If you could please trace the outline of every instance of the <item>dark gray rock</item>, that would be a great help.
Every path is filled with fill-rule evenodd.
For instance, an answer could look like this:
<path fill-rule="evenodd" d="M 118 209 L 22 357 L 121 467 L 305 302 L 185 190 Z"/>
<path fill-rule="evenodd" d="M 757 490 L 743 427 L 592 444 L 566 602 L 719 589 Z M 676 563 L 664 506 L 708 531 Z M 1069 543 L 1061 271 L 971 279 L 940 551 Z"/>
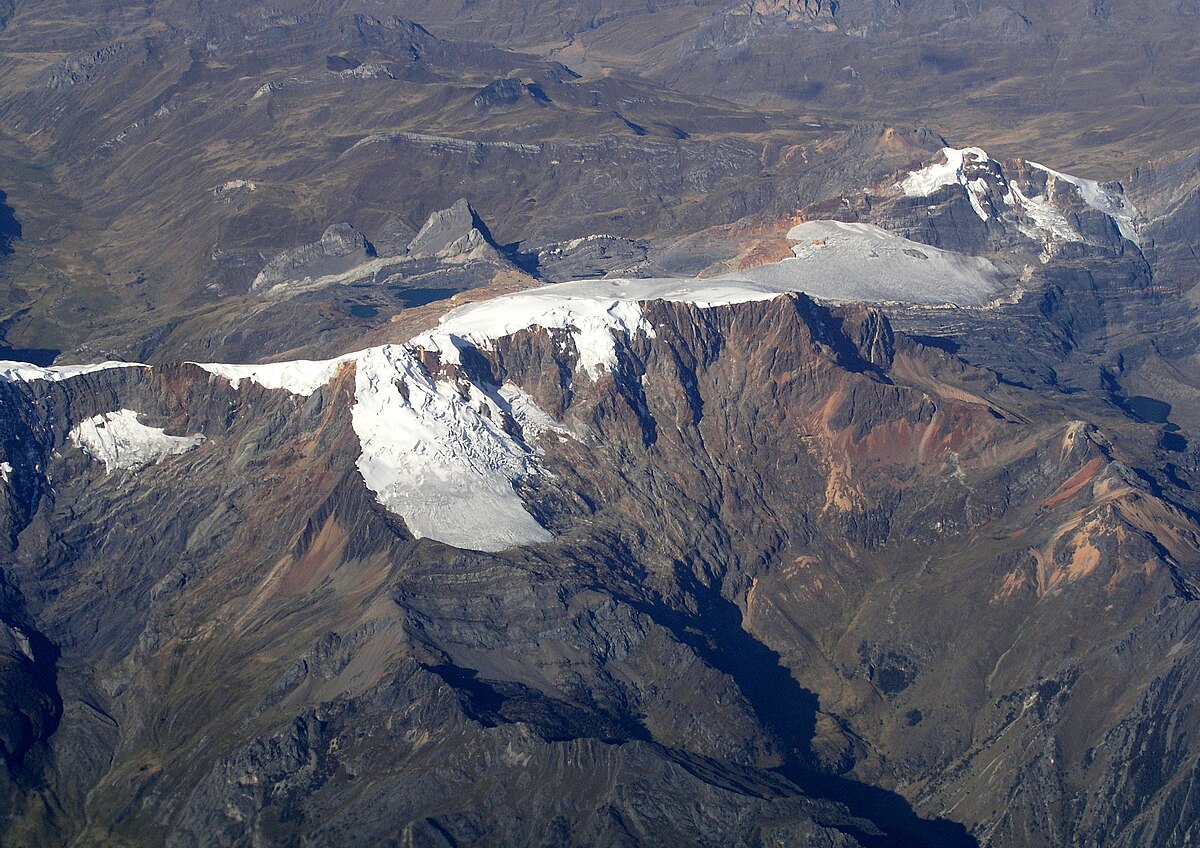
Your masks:
<path fill-rule="evenodd" d="M 466 199 L 460 198 L 450 208 L 433 213 L 408 245 L 407 252 L 410 257 L 431 257 L 447 262 L 463 262 L 496 257 L 496 251 L 485 226 Z"/>
<path fill-rule="evenodd" d="M 564 281 L 623 274 L 636 276 L 647 261 L 649 246 L 647 241 L 603 235 L 595 235 L 544 246 L 538 250 L 536 271 L 540 278 L 550 281 Z"/>
<path fill-rule="evenodd" d="M 347 223 L 333 225 L 326 229 L 321 238 L 316 242 L 285 251 L 272 259 L 259 273 L 251 285 L 251 292 L 266 293 L 277 286 L 287 289 L 293 284 L 303 287 L 306 283 L 325 277 L 342 275 L 367 262 L 375 256 L 375 249 L 364 236 Z"/>

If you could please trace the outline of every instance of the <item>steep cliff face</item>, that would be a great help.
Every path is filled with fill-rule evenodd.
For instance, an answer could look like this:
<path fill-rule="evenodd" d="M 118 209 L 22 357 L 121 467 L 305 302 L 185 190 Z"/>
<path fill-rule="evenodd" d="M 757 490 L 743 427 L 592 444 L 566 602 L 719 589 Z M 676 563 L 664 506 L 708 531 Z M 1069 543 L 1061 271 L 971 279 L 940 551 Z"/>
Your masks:
<path fill-rule="evenodd" d="M 714 280 L 685 290 L 653 281 L 585 299 L 567 285 L 452 312 L 434 332 L 329 362 L 11 371 L 0 387 L 4 426 L 6 682 L 30 694 L 3 714 L 8 839 L 27 845 L 82 840 L 118 844 L 286 843 L 300 835 L 330 845 L 406 839 L 421 844 L 727 844 L 752 833 L 755 844 L 1057 844 L 1098 840 L 1125 846 L 1188 829 L 1190 653 L 1200 552 L 1194 514 L 1139 464 L 1144 437 L 1118 409 L 1081 411 L 1068 400 L 1003 381 L 932 344 L 897 333 L 880 311 Z M 450 491 L 488 498 L 471 511 Z"/>

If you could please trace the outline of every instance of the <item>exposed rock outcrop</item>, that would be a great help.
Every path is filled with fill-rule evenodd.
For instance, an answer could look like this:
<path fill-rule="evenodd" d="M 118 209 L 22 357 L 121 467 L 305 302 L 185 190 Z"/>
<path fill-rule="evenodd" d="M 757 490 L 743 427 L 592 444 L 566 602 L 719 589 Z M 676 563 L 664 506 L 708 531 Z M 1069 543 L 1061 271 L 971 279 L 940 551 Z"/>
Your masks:
<path fill-rule="evenodd" d="M 548 245 L 540 249 L 537 254 L 537 272 L 542 278 L 552 281 L 561 281 L 601 277 L 611 274 L 638 276 L 648 259 L 649 242 L 609 235 L 598 234 Z"/>
<path fill-rule="evenodd" d="M 264 292 L 276 287 L 300 287 L 317 280 L 342 275 L 364 264 L 376 255 L 374 248 L 366 238 L 346 222 L 329 226 L 318 241 L 285 251 L 272 259 L 257 276 L 251 286 L 251 292 Z"/>
<path fill-rule="evenodd" d="M 498 255 L 486 227 L 466 199 L 461 198 L 450 207 L 432 214 L 407 247 L 407 256 L 414 258 L 435 258 L 444 262 L 463 263 L 475 260 L 497 259 Z"/>

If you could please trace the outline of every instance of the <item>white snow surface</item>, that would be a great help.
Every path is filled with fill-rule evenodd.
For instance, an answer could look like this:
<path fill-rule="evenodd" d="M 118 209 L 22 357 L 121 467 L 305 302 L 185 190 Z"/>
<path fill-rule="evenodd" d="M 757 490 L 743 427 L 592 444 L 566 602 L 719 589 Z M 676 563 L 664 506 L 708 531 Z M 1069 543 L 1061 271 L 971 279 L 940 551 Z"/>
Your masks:
<path fill-rule="evenodd" d="M 789 230 L 788 239 L 798 242 L 793 248 L 794 258 L 740 272 L 722 280 L 746 279 L 775 291 L 802 291 L 820 298 L 837 301 L 900 302 L 935 305 L 983 306 L 1002 290 L 1003 274 L 990 260 L 937 249 L 870 225 L 819 220 L 802 223 Z"/>
<path fill-rule="evenodd" d="M 104 462 L 106 474 L 118 470 L 133 470 L 170 456 L 185 453 L 205 442 L 204 435 L 178 436 L 167 435 L 163 429 L 141 424 L 138 420 L 139 413 L 127 408 L 115 412 L 103 413 L 83 421 L 69 432 L 70 441 L 94 459 Z"/>
<path fill-rule="evenodd" d="M 959 149 L 947 147 L 940 149 L 946 163 L 934 163 L 911 173 L 899 184 L 902 191 L 908 196 L 930 196 L 942 187 L 949 185 L 960 185 L 967 186 L 970 181 L 965 173 L 968 163 L 985 163 L 989 161 L 988 154 L 980 148 L 972 147 Z"/>
<path fill-rule="evenodd" d="M 358 358 L 356 396 L 351 418 L 363 450 L 356 464 L 364 480 L 384 506 L 403 517 L 410 531 L 417 537 L 429 537 L 457 547 L 492 551 L 553 540 L 552 536 L 528 513 L 513 483 L 538 472 L 538 454 L 503 429 L 503 411 L 493 398 L 468 381 L 435 380 L 406 346 L 390 345 L 364 351 Z"/>
<path fill-rule="evenodd" d="M 14 467 L 9 462 L 5 461 L 0 463 L 0 481 L 7 483 L 10 481 L 11 476 L 14 471 Z"/>
<path fill-rule="evenodd" d="M 116 361 L 108 361 L 96 364 L 42 367 L 25 362 L 11 361 L 0 361 L 0 380 L 15 382 L 47 381 L 56 382 L 91 373 L 118 368 L 135 367 L 148 368 L 145 364 Z"/>
<path fill-rule="evenodd" d="M 357 359 L 358 353 L 321 361 L 299 360 L 278 363 L 254 364 L 191 363 L 214 375 L 228 380 L 234 390 L 238 389 L 243 380 L 248 380 L 269 389 L 282 389 L 299 396 L 309 396 L 330 381 L 343 363 Z"/>

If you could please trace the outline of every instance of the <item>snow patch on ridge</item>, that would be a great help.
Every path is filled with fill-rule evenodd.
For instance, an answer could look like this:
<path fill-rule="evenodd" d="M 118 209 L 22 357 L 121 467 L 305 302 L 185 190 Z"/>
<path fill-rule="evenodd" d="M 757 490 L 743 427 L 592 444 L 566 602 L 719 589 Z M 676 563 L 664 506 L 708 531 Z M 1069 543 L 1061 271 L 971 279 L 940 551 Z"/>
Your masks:
<path fill-rule="evenodd" d="M 973 209 L 981 220 L 986 221 L 991 217 L 983 204 L 990 199 L 990 190 L 986 181 L 980 178 L 966 181 L 965 186 L 968 198 Z"/>
<path fill-rule="evenodd" d="M 238 389 L 243 380 L 248 380 L 269 389 L 282 389 L 299 396 L 310 396 L 319 388 L 329 383 L 343 363 L 355 359 L 357 354 L 344 356 L 324 361 L 298 360 L 278 363 L 254 364 L 191 363 L 214 375 L 228 380 L 234 390 Z"/>
<path fill-rule="evenodd" d="M 78 376 L 118 368 L 149 368 L 150 366 L 139 363 L 116 361 L 108 361 L 96 364 L 41 367 L 26 362 L 10 361 L 0 361 L 0 380 L 11 382 L 24 382 L 41 381 L 58 382 Z"/>
<path fill-rule="evenodd" d="M 401 516 L 414 536 L 432 538 L 460 548 L 496 551 L 519 545 L 553 541 L 553 537 L 527 511 L 513 483 L 539 472 L 538 455 L 503 429 L 503 409 L 470 381 L 435 380 L 407 346 L 390 345 L 365 351 L 358 359 L 353 424 L 362 446 L 357 466 L 366 484 L 385 507 Z"/>
<path fill-rule="evenodd" d="M 69 432 L 70 441 L 94 459 L 103 462 L 107 473 L 117 470 L 133 470 L 170 456 L 185 453 L 207 441 L 201 433 L 188 436 L 170 436 L 162 429 L 141 424 L 138 420 L 138 413 L 128 409 L 99 414 L 82 422 Z"/>

